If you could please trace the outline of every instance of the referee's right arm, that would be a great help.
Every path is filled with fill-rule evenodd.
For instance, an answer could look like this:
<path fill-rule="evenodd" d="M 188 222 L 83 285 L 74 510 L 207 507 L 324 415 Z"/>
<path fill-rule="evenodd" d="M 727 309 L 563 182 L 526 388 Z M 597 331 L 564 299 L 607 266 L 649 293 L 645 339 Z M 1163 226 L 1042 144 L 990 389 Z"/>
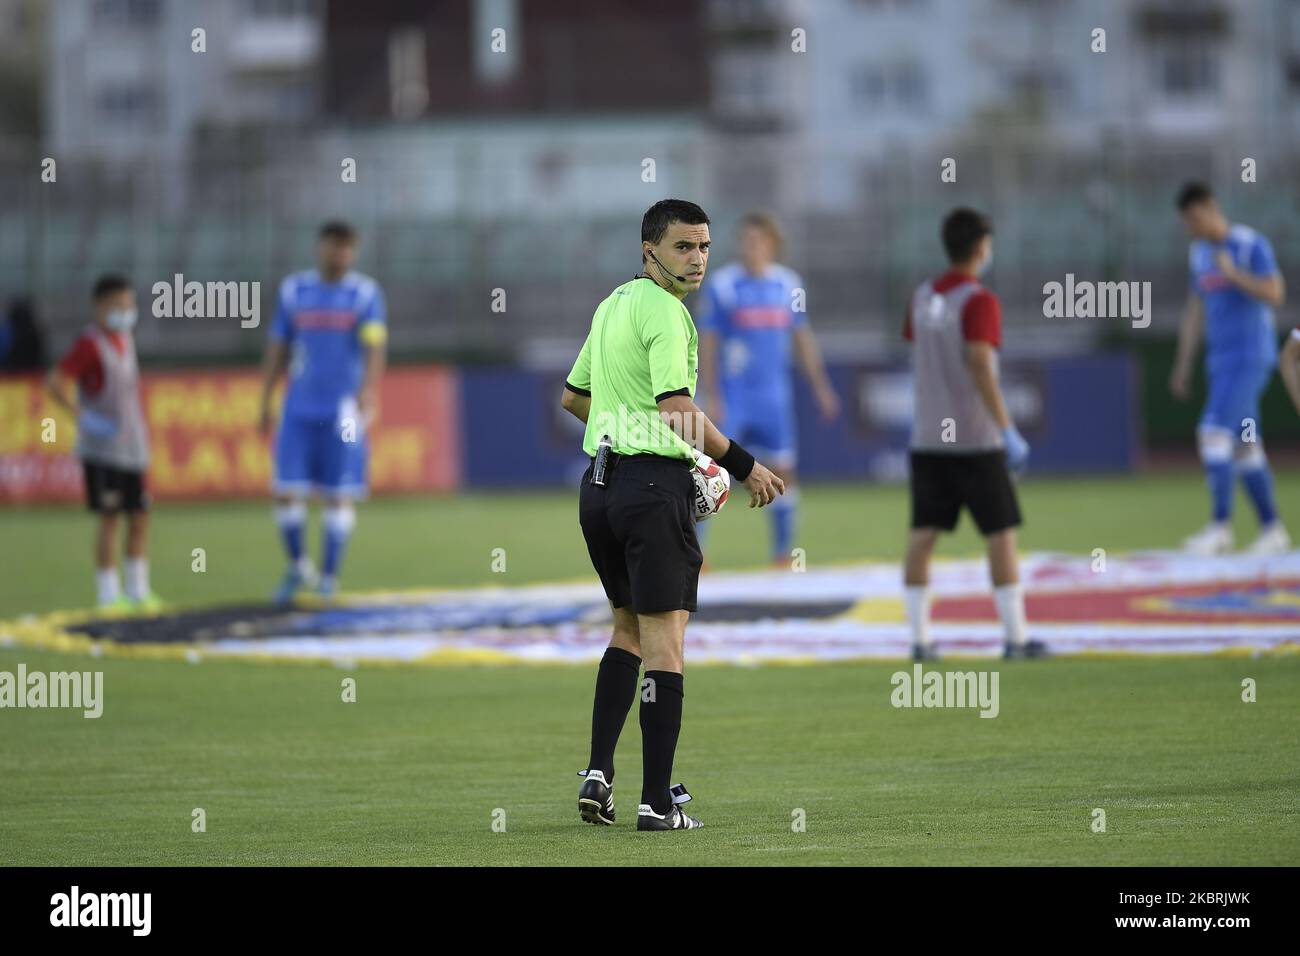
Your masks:
<path fill-rule="evenodd" d="M 578 418 L 583 424 L 587 424 L 591 403 L 590 394 L 581 394 L 574 391 L 567 381 L 561 397 L 561 404 L 562 408 Z"/>
<path fill-rule="evenodd" d="M 591 346 L 590 332 L 566 381 L 561 398 L 561 406 L 576 417 L 585 425 L 588 420 L 591 403 L 590 354 Z"/>

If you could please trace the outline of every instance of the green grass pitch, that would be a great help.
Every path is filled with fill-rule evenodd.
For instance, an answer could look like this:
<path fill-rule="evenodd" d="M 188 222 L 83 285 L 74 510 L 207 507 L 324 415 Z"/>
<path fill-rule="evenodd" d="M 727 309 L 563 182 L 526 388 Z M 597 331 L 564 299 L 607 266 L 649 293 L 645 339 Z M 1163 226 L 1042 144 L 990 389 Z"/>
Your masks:
<path fill-rule="evenodd" d="M 172 662 L 72 657 L 0 648 L 0 670 L 104 670 L 105 715 L 92 721 L 71 710 L 0 710 L 0 864 L 839 864 L 1295 864 L 1300 861 L 1300 663 L 1293 658 L 1119 659 L 1001 663 L 1001 715 L 988 721 L 971 710 L 897 710 L 888 702 L 895 662 L 764 668 L 688 667 L 685 721 L 675 775 L 690 787 L 705 831 L 644 836 L 633 832 L 641 763 L 635 708 L 620 743 L 616 792 L 621 822 L 614 829 L 585 826 L 576 817 L 577 772 L 586 761 L 592 666 L 405 668 Z M 517 583 L 589 575 L 570 494 L 379 500 L 363 506 L 344 581 L 351 588 Z M 1026 549 L 1078 551 L 1168 547 L 1201 522 L 1205 505 L 1201 481 L 1190 475 L 1140 479 L 1035 481 L 1023 488 Z M 261 599 L 274 584 L 281 562 L 266 503 L 158 506 L 153 544 L 155 588 L 179 604 Z M 0 580 L 0 618 L 83 603 L 89 589 L 88 516 L 71 508 L 8 511 L 3 518 L 6 553 L 22 557 Z M 896 487 L 812 486 L 804 492 L 803 542 L 810 563 L 897 555 L 906 522 L 905 494 Z M 733 504 L 712 533 L 709 559 L 722 568 L 766 563 L 766 522 Z M 947 555 L 976 553 L 979 542 L 967 525 L 943 547 Z M 1284 477 L 1278 482 L 1283 514 L 1300 514 L 1300 496 Z M 357 678 L 357 703 L 341 702 L 341 681 Z M 492 548 L 506 550 L 507 573 L 491 572 Z M 1258 702 L 1242 703 L 1241 680 L 1257 681 Z M 207 573 L 189 570 L 195 547 L 206 549 Z M 195 807 L 206 811 L 206 833 L 190 831 Z M 1092 831 L 1095 809 L 1106 811 L 1106 833 Z M 1237 534 L 1245 542 L 1253 530 L 1243 514 Z"/>

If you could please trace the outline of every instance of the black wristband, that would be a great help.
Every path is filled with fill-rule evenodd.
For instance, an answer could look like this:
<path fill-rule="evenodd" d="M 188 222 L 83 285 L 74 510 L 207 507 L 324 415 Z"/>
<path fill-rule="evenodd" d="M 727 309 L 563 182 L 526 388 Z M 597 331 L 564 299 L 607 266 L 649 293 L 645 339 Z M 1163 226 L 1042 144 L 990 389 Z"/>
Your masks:
<path fill-rule="evenodd" d="M 727 451 L 717 459 L 718 464 L 727 470 L 733 477 L 742 482 L 748 478 L 755 463 L 755 458 L 732 438 Z"/>

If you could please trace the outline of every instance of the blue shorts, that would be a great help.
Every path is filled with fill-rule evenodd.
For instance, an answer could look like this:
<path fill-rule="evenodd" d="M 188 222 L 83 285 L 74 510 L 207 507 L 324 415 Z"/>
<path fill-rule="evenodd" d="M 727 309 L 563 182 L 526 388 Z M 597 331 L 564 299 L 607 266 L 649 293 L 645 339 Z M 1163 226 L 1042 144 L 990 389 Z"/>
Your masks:
<path fill-rule="evenodd" d="M 1245 427 L 1242 421 L 1248 419 L 1253 422 L 1255 435 L 1260 436 L 1259 418 L 1260 398 L 1270 381 L 1273 373 L 1272 365 L 1233 366 L 1208 369 L 1209 394 L 1199 423 L 1200 427 L 1220 428 L 1230 431 L 1239 441 Z"/>
<path fill-rule="evenodd" d="M 285 418 L 281 422 L 275 445 L 273 490 L 278 494 L 305 495 L 314 491 L 326 495 L 362 499 L 367 494 L 368 436 L 363 433 L 347 442 L 337 423 L 329 420 Z"/>
<path fill-rule="evenodd" d="M 766 465 L 786 469 L 794 467 L 797 457 L 797 437 L 796 418 L 792 401 L 756 403 L 729 397 L 726 401 L 726 418 L 721 428 L 727 436 L 733 438 Z"/>

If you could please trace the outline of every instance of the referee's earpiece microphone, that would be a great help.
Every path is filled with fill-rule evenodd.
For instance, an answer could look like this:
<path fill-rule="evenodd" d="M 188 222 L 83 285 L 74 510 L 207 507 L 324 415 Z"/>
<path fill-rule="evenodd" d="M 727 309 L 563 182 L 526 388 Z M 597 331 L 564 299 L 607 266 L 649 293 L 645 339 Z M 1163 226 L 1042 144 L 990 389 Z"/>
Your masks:
<path fill-rule="evenodd" d="M 648 250 L 649 254 L 663 272 L 680 282 L 687 282 L 686 277 L 681 275 L 677 275 L 666 269 L 665 267 L 652 250 Z"/>

